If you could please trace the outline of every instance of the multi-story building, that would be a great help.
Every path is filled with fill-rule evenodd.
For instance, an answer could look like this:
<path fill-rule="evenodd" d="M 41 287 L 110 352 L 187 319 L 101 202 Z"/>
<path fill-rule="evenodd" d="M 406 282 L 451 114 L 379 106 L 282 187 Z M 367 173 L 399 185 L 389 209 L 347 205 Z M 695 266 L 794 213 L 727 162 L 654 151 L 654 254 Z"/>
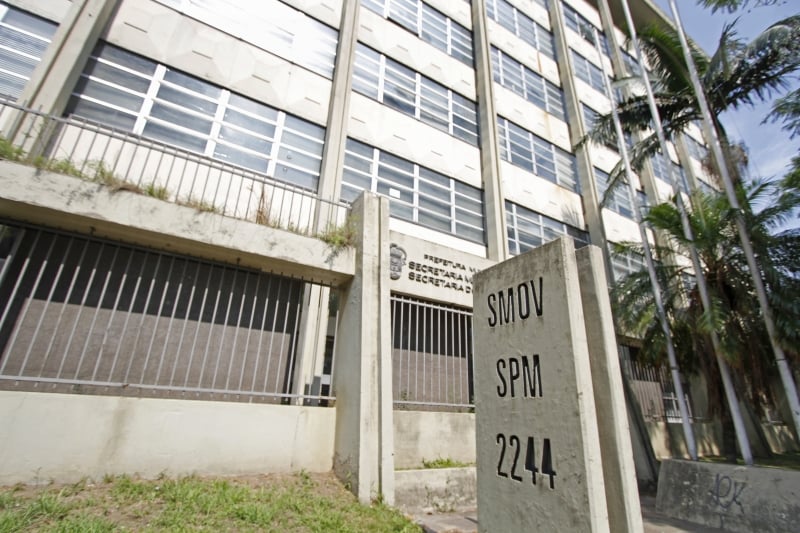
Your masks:
<path fill-rule="evenodd" d="M 382 447 L 394 432 L 395 465 L 414 466 L 422 455 L 473 458 L 469 443 L 458 444 L 449 431 L 469 431 L 471 399 L 471 277 L 475 271 L 564 235 L 605 249 L 609 279 L 641 267 L 635 259 L 610 256 L 608 243 L 639 239 L 632 197 L 621 187 L 601 206 L 609 175 L 620 158 L 615 147 L 579 143 L 598 115 L 611 109 L 604 78 L 629 75 L 641 68 L 626 44 L 621 13 L 605 0 L 74 0 L 5 0 L 0 3 L 0 91 L 6 98 L 0 117 L 4 161 L 0 162 L 0 377 L 4 405 L 34 405 L 23 415 L 3 408 L 4 425 L 20 437 L 3 452 L 7 456 L 38 441 L 42 449 L 0 475 L 0 479 L 20 480 L 37 465 L 55 477 L 102 471 L 234 471 L 295 468 L 330 469 L 340 457 L 341 406 L 372 400 L 345 398 L 374 372 L 340 361 L 344 344 L 357 337 L 362 348 L 376 337 L 390 343 L 391 364 L 377 373 L 392 380 L 373 400 L 391 389 L 395 427 L 381 430 Z M 692 181 L 704 184 L 701 136 L 693 133 L 642 171 L 636 187 L 650 199 L 667 197 L 670 164 Z M 380 308 L 362 310 L 361 320 L 340 317 L 355 289 L 369 283 L 380 285 Z M 367 254 L 345 247 L 355 235 L 361 245 L 371 238 L 391 269 L 377 281 L 364 274 Z M 649 0 L 636 0 L 632 6 L 637 23 L 664 18 Z M 51 452 L 34 436 L 61 440 L 65 449 Z M 666 417 L 659 383 L 654 416 Z M 69 424 L 87 424 L 74 435 L 63 437 Z M 57 459 L 78 451 L 90 460 Z M 136 448 L 149 441 L 152 453 Z"/>

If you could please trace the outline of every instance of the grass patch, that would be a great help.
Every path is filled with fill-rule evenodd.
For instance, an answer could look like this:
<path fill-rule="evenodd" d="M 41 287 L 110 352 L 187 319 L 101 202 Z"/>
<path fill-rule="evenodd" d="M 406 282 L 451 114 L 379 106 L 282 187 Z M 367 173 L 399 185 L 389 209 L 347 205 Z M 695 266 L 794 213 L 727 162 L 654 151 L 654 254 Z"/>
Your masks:
<path fill-rule="evenodd" d="M 323 231 L 317 234 L 317 237 L 328 245 L 335 254 L 337 254 L 346 248 L 355 246 L 357 238 L 357 229 L 355 221 L 348 217 L 344 224 L 338 226 L 330 225 Z"/>
<path fill-rule="evenodd" d="M 182 201 L 176 202 L 182 205 L 193 208 L 199 211 L 204 212 L 218 213 L 219 209 L 214 205 L 204 200 L 192 197 L 188 197 L 188 198 Z"/>
<path fill-rule="evenodd" d="M 780 454 L 774 454 L 770 457 L 754 457 L 754 465 L 759 467 L 776 468 L 800 471 L 800 452 L 787 452 Z M 704 456 L 699 458 L 700 461 L 722 464 L 731 464 L 724 456 Z M 744 465 L 743 459 L 737 457 L 736 465 Z"/>
<path fill-rule="evenodd" d="M 442 457 L 432 460 L 422 460 L 423 468 L 428 469 L 451 468 L 463 467 L 472 466 L 471 464 L 459 461 L 454 460 L 450 458 L 440 458 Z"/>
<path fill-rule="evenodd" d="M 389 532 L 418 533 L 422 530 L 397 511 L 379 503 L 368 506 L 361 505 L 331 474 L 311 474 L 302 472 L 294 475 L 276 475 L 218 479 L 191 476 L 177 479 L 142 480 L 126 476 L 105 476 L 100 483 L 85 482 L 64 486 L 0 488 L 0 532 L 33 531 L 99 533 L 115 531 L 209 531 L 328 532 Z"/>

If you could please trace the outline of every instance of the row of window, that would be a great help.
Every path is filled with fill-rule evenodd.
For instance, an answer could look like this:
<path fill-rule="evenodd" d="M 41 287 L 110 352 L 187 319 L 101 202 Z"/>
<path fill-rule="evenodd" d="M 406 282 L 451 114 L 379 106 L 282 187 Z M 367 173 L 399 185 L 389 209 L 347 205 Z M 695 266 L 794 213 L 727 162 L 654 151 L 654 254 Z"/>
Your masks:
<path fill-rule="evenodd" d="M 484 230 L 483 195 L 481 190 L 364 143 L 348 138 L 347 142 L 341 194 L 342 201 L 352 202 L 364 190 L 371 191 L 389 198 L 391 216 L 483 244 L 485 240 Z"/>
<path fill-rule="evenodd" d="M 602 69 L 570 48 L 574 72 L 577 77 L 588 84 L 594 89 L 605 95 L 606 93 L 606 88 Z"/>
<path fill-rule="evenodd" d="M 176 146 L 210 157 L 272 176 L 277 179 L 313 190 L 317 190 L 324 134 L 324 128 L 163 65 L 108 44 L 101 43 L 95 48 L 78 82 L 68 107 L 68 113 Z"/>
<path fill-rule="evenodd" d="M 531 210 L 509 201 L 505 201 L 505 207 L 509 250 L 512 255 L 517 255 L 563 236 L 567 235 L 573 237 L 576 241 L 576 248 L 590 243 L 587 232 L 561 222 Z"/>
<path fill-rule="evenodd" d="M 0 4 L 0 94 L 16 100 L 20 96 L 35 67 L 40 61 L 56 30 L 57 25 L 53 23 L 2 4 Z"/>
<path fill-rule="evenodd" d="M 502 117 L 498 116 L 498 127 L 501 158 L 540 177 L 557 184 L 574 192 L 579 192 L 576 161 L 574 155 L 561 149 L 531 132 Z"/>
<path fill-rule="evenodd" d="M 705 161 L 708 155 L 708 148 L 690 136 L 687 135 L 683 137 L 686 141 L 687 150 L 690 156 L 696 160 L 701 162 Z"/>
<path fill-rule="evenodd" d="M 476 103 L 425 76 L 361 44 L 357 44 L 353 80 L 353 90 L 461 139 L 473 145 L 477 145 L 478 135 Z"/>
<path fill-rule="evenodd" d="M 628 252 L 624 253 L 614 252 L 612 243 L 609 243 L 610 254 L 613 273 L 615 281 L 619 281 L 623 279 L 627 276 L 641 271 L 645 269 L 645 258 L 640 255 Z"/>
<path fill-rule="evenodd" d="M 562 120 L 566 120 L 566 115 L 563 91 L 560 87 L 552 83 L 496 47 L 492 46 L 491 53 L 493 76 L 494 81 L 506 88 L 516 93 L 535 105 Z"/>
<path fill-rule="evenodd" d="M 634 219 L 634 212 L 635 206 L 631 196 L 629 186 L 623 183 L 619 183 L 612 189 L 611 193 L 606 199 L 604 207 L 613 211 L 627 218 Z M 610 178 L 609 174 L 594 166 L 594 171 L 598 195 L 601 202 L 608 189 L 610 184 Z M 637 193 L 637 202 L 639 206 L 643 207 L 647 205 L 647 198 L 644 192 L 639 190 Z"/>
<path fill-rule="evenodd" d="M 581 102 L 582 113 L 584 120 L 585 127 L 587 132 L 591 131 L 595 126 L 595 124 L 600 115 L 597 111 L 586 105 L 585 103 Z M 623 132 L 623 136 L 627 147 L 630 150 L 633 145 L 632 135 L 628 132 Z M 619 148 L 616 141 L 609 141 L 605 146 L 619 154 Z"/>
<path fill-rule="evenodd" d="M 608 56 L 610 55 L 608 41 L 605 35 L 601 29 L 597 28 L 582 15 L 576 11 L 573 7 L 566 3 L 562 3 L 565 22 L 566 26 L 574 31 L 585 40 L 595 46 L 596 41 L 595 34 L 599 37 L 602 51 Z"/>
<path fill-rule="evenodd" d="M 486 6 L 487 16 L 496 22 L 551 59 L 555 60 L 555 42 L 552 32 L 539 24 L 505 0 L 486 0 Z"/>
<path fill-rule="evenodd" d="M 670 166 L 677 177 L 679 182 L 679 187 L 684 193 L 689 194 L 689 188 L 687 178 L 684 170 L 682 166 L 672 161 L 659 151 L 651 155 L 651 162 L 653 169 L 653 173 L 655 177 L 663 181 L 671 186 L 672 180 L 669 172 Z"/>
<path fill-rule="evenodd" d="M 473 67 L 473 48 L 471 31 L 420 0 L 361 0 L 362 5 L 387 19 L 395 22 L 413 33 L 423 40 L 469 66 Z"/>
<path fill-rule="evenodd" d="M 338 37 L 338 31 L 277 0 L 156 0 L 204 23 L 268 51 L 328 78 L 332 78 Z"/>

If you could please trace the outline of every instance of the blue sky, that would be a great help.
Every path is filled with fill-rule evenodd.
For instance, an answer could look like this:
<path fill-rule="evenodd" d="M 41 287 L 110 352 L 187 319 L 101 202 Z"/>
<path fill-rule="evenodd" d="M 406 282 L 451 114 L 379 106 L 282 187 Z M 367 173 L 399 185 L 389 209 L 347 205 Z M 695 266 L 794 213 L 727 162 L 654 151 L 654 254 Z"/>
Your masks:
<path fill-rule="evenodd" d="M 798 154 L 800 139 L 789 140 L 787 132 L 781 130 L 780 124 L 760 124 L 771 108 L 767 103 L 723 114 L 723 122 L 730 137 L 736 140 L 743 140 L 749 149 L 751 175 L 767 177 L 782 176 L 792 157 Z M 697 6 L 695 0 L 676 0 L 683 24 L 688 35 L 710 53 L 716 50 L 720 34 L 725 23 L 730 22 L 739 17 L 736 27 L 740 37 L 750 40 L 774 22 L 783 18 L 800 13 L 800 3 L 796 0 L 780 0 L 775 6 L 761 7 L 751 6 L 736 13 L 730 14 L 720 11 L 712 15 L 710 11 Z M 671 15 L 668 0 L 655 0 L 666 14 Z M 792 88 L 800 87 L 800 79 L 797 75 L 792 81 Z"/>

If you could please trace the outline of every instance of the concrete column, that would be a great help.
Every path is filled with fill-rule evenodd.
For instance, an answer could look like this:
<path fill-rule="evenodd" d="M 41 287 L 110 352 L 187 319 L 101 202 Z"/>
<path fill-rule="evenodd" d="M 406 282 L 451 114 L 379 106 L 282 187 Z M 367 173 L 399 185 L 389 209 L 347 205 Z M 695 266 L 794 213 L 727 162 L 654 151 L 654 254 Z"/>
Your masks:
<path fill-rule="evenodd" d="M 588 246 L 576 251 L 587 342 L 588 346 L 595 404 L 598 413 L 602 413 L 602 422 L 598 426 L 610 530 L 616 532 L 641 532 L 643 528 L 631 439 L 613 321 L 601 250 L 594 246 Z"/>
<path fill-rule="evenodd" d="M 321 232 L 344 222 L 336 219 L 337 210 L 332 203 L 339 202 L 348 124 L 352 76 L 357 40 L 357 27 L 359 8 L 359 0 L 344 0 L 339 29 L 339 38 L 331 90 L 318 192 L 319 198 L 315 219 L 316 231 Z M 327 287 L 307 284 L 304 290 L 304 311 L 301 319 L 297 361 L 295 377 L 296 393 L 317 394 L 316 385 L 319 381 L 314 379 L 321 374 L 328 318 L 327 308 L 331 290 Z"/>
<path fill-rule="evenodd" d="M 118 0 L 74 0 L 70 9 L 60 24 L 42 59 L 35 69 L 18 101 L 29 107 L 47 114 L 59 116 L 63 113 L 71 93 L 98 38 L 107 25 L 118 4 Z M 20 120 L 12 131 L 11 137 L 20 131 L 27 131 L 31 129 Z"/>
<path fill-rule="evenodd" d="M 357 39 L 357 25 L 359 16 L 360 4 L 358 0 L 344 0 L 342 11 L 334 72 L 332 83 L 318 193 L 320 198 L 331 201 L 339 200 L 351 97 L 352 77 Z M 326 211 L 321 203 L 318 212 L 318 229 L 325 229 L 330 218 L 326 217 Z"/>
<path fill-rule="evenodd" d="M 564 30 L 565 27 L 561 2 L 550 2 L 551 25 L 556 43 L 556 60 L 559 66 L 559 70 L 566 106 L 572 146 L 576 146 L 585 135 L 586 129 L 583 123 L 583 116 L 574 80 L 574 71 Z M 576 161 L 586 224 L 589 232 L 591 243 L 600 247 L 603 251 L 608 279 L 613 279 L 610 259 L 600 203 L 602 198 L 598 195 L 592 163 L 586 146 L 578 146 L 575 150 Z"/>
<path fill-rule="evenodd" d="M 29 156 L 40 155 L 47 145 L 54 126 L 48 115 L 59 116 L 63 114 L 72 91 L 98 38 L 116 9 L 118 0 L 75 0 L 59 26 L 42 59 L 34 70 L 18 101 L 46 115 L 41 117 L 19 111 L 9 116 L 6 129 L 8 138 L 20 144 Z"/>
<path fill-rule="evenodd" d="M 481 171 L 484 194 L 487 248 L 487 258 L 497 261 L 501 261 L 509 257 L 504 204 L 505 199 L 502 184 L 497 126 L 497 116 L 494 102 L 490 43 L 488 35 L 485 0 L 473 0 L 471 4 L 473 27 L 473 42 L 478 112 Z"/>
<path fill-rule="evenodd" d="M 364 503 L 380 496 L 390 505 L 394 499 L 394 457 L 391 350 L 389 272 L 389 200 L 365 191 L 353 205 L 351 215 L 358 223 L 355 276 L 349 286 L 343 290 L 340 306 L 334 381 L 337 413 L 334 452 L 334 473 Z"/>

